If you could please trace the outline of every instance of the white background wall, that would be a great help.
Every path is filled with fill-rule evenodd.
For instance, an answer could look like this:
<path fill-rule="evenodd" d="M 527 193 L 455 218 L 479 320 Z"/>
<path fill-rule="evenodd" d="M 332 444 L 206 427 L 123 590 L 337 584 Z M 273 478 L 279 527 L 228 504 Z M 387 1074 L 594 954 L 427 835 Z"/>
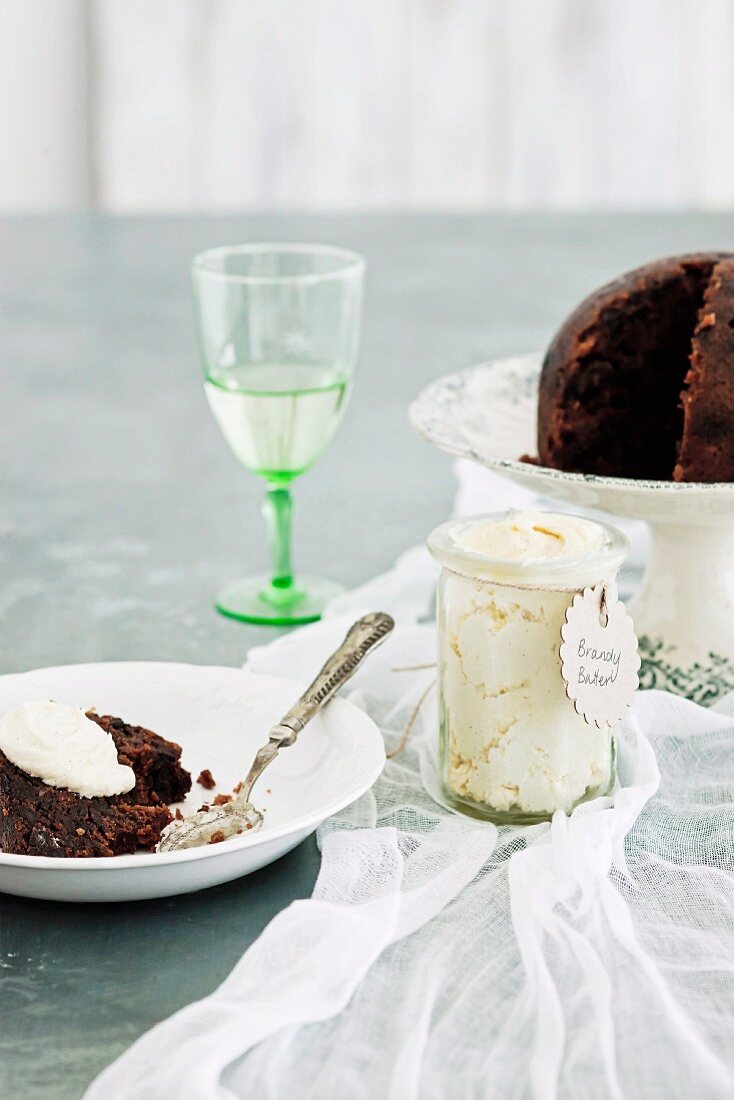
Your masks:
<path fill-rule="evenodd" d="M 92 205 L 112 210 L 290 209 L 444 209 L 576 207 L 734 207 L 734 0 L 0 0 L 0 210 Z"/>

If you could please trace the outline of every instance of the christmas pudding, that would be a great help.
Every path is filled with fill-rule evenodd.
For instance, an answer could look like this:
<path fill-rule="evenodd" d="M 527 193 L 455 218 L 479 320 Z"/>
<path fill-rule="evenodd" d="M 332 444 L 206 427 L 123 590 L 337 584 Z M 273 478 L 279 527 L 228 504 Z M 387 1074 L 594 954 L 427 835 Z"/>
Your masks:
<path fill-rule="evenodd" d="M 594 292 L 573 311 L 549 346 L 540 377 L 538 420 L 538 455 L 542 465 L 567 471 L 615 477 L 705 482 L 734 481 L 734 252 L 692 254 L 661 259 L 630 272 Z"/>

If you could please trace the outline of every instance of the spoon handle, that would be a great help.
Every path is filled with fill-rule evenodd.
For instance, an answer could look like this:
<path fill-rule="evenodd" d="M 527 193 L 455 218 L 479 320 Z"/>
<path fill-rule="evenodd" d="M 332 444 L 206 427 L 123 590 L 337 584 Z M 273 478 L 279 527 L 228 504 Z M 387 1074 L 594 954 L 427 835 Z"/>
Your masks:
<path fill-rule="evenodd" d="M 353 624 L 342 643 L 328 659 L 309 687 L 271 732 L 271 736 L 278 736 L 282 745 L 292 744 L 301 730 L 352 676 L 368 654 L 386 638 L 395 625 L 392 617 L 382 612 L 375 612 L 365 616 Z"/>
<path fill-rule="evenodd" d="M 247 800 L 253 785 L 264 769 L 277 754 L 279 749 L 293 744 L 301 731 L 315 715 L 355 673 L 369 653 L 382 643 L 394 628 L 394 621 L 390 615 L 382 612 L 369 613 L 353 624 L 342 643 L 328 659 L 312 683 L 278 723 L 270 731 L 268 744 L 259 750 L 243 784 L 240 797 Z"/>

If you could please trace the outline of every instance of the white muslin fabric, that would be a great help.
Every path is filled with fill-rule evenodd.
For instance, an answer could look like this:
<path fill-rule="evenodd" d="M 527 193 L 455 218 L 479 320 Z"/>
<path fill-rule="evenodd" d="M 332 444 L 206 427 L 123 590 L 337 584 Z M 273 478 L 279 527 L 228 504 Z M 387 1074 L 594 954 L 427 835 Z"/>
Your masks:
<path fill-rule="evenodd" d="M 711 712 L 662 692 L 640 693 L 620 735 L 618 790 L 546 825 L 499 828 L 450 814 L 428 794 L 435 784 L 436 692 L 427 696 L 406 746 L 388 765 L 371 792 L 318 830 L 323 862 L 313 898 L 293 904 L 276 917 L 219 988 L 145 1034 L 90 1087 L 86 1100 L 234 1100 L 345 1100 L 598 1100 L 717 1100 L 734 1096 L 734 705 L 731 700 Z M 342 599 L 334 616 L 250 653 L 248 668 L 307 679 L 362 609 L 397 609 L 401 625 L 354 679 L 349 697 L 374 717 L 392 750 L 434 675 L 434 627 L 419 621 L 429 605 L 436 571 L 422 550 L 406 554 L 388 576 Z"/>

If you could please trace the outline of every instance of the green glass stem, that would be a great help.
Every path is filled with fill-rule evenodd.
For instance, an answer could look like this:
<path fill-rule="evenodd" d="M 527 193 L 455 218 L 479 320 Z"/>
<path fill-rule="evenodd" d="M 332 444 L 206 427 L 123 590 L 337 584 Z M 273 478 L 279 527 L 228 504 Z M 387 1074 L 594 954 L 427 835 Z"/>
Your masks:
<path fill-rule="evenodd" d="M 267 522 L 272 566 L 272 575 L 269 590 L 262 595 L 270 602 L 290 603 L 299 598 L 300 593 L 295 590 L 291 557 L 292 522 L 293 506 L 292 496 L 289 487 L 269 483 L 263 507 L 263 513 Z"/>

